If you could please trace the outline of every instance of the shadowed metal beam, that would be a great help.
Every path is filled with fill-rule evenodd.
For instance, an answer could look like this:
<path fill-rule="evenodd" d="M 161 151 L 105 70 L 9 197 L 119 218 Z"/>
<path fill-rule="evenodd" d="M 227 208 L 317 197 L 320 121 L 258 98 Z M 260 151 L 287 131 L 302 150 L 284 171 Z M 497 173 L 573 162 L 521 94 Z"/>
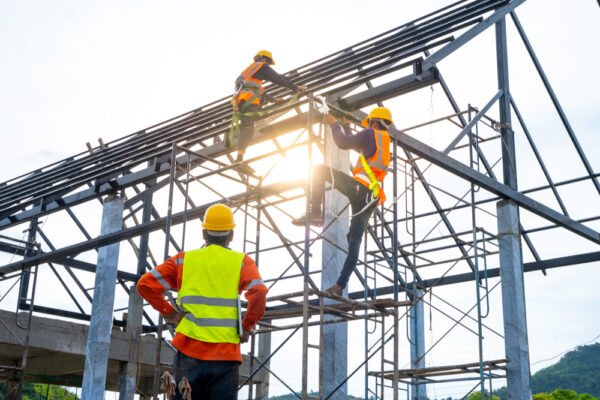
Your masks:
<path fill-rule="evenodd" d="M 143 224 L 115 232 L 99 236 L 93 239 L 36 256 L 0 267 L 0 276 L 4 274 L 22 269 L 23 267 L 40 264 L 59 259 L 63 259 L 68 256 L 90 250 L 123 240 L 139 236 L 145 233 L 154 231 L 162 228 L 166 222 L 166 217 Z M 234 205 L 247 199 L 252 200 L 259 196 L 266 197 L 302 187 L 304 181 L 292 181 L 290 182 L 279 183 L 256 189 L 230 197 L 230 199 Z M 206 209 L 213 204 L 221 203 L 218 201 L 187 210 L 187 216 L 188 220 L 199 218 L 203 216 Z M 176 225 L 183 222 L 184 211 L 172 216 L 172 225 Z"/>
<path fill-rule="evenodd" d="M 450 43 L 440 49 L 423 61 L 423 69 L 427 70 L 434 67 L 438 63 L 446 57 L 478 35 L 485 30 L 503 18 L 509 13 L 524 2 L 526 0 L 513 0 L 510 3 L 494 12 L 494 13 Z"/>
<path fill-rule="evenodd" d="M 410 136 L 391 127 L 389 131 L 391 137 L 397 140 L 398 144 L 407 150 L 414 153 L 440 167 L 460 177 L 476 184 L 491 192 L 504 198 L 511 199 L 520 206 L 537 215 L 542 217 L 563 227 L 578 235 L 590 240 L 600 245 L 600 234 L 594 230 L 570 218 L 565 216 L 519 192 L 469 167 L 433 148 L 415 139 Z"/>

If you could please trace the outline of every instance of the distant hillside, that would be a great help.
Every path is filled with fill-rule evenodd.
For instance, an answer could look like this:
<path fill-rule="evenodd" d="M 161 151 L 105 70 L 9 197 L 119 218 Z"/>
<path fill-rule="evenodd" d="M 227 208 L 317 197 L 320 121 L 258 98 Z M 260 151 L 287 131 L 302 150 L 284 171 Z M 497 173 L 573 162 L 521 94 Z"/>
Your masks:
<path fill-rule="evenodd" d="M 567 353 L 555 364 L 539 371 L 532 376 L 532 393 L 550 393 L 558 389 L 570 389 L 579 393 L 586 393 L 600 398 L 600 343 L 596 343 L 591 345 L 581 346 L 574 350 Z M 503 400 L 507 399 L 506 388 L 504 387 L 493 393 Z"/>

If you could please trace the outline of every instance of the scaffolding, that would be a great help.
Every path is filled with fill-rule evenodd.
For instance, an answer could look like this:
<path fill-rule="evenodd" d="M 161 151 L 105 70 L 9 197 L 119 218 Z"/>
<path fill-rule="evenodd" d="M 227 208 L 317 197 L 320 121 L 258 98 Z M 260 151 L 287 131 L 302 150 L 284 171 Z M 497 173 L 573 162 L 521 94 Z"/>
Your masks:
<path fill-rule="evenodd" d="M 364 377 L 364 397 L 425 399 L 432 384 L 476 381 L 464 397 L 477 390 L 493 395 L 493 379 L 507 379 L 509 392 L 526 399 L 530 386 L 525 313 L 522 273 L 599 260 L 600 253 L 574 251 L 558 258 L 545 258 L 535 246 L 535 234 L 560 231 L 595 247 L 600 243 L 600 235 L 586 224 L 600 219 L 596 214 L 573 220 L 558 190 L 585 182 L 600 193 L 597 178 L 550 85 L 514 11 L 525 0 L 461 1 L 291 71 L 286 75 L 311 89 L 309 95 L 286 104 L 265 108 L 255 127 L 257 134 L 246 161 L 263 174 L 245 172 L 231 157 L 222 140 L 232 122 L 229 96 L 156 125 L 0 184 L 0 231 L 29 223 L 27 241 L 0 242 L 0 250 L 23 259 L 0 266 L 0 280 L 19 282 L 17 310 L 52 315 L 73 320 L 90 320 L 89 342 L 99 339 L 92 329 L 97 314 L 90 311 L 101 289 L 120 290 L 129 299 L 127 321 L 115 318 L 113 306 L 98 306 L 113 325 L 135 333 L 131 338 L 134 350 L 140 335 L 157 333 L 157 343 L 153 393 L 157 399 L 160 371 L 167 367 L 161 359 L 162 348 L 170 343 L 161 318 L 146 310 L 133 285 L 142 274 L 161 263 L 156 251 L 163 250 L 163 258 L 200 244 L 190 243 L 208 206 L 225 202 L 243 219 L 241 250 L 253 256 L 271 290 L 266 313 L 252 337 L 247 361 L 249 371 L 238 389 L 247 388 L 249 400 L 267 398 L 269 380 L 255 381 L 260 370 L 301 399 L 343 398 L 348 381 L 362 370 Z M 307 219 L 304 229 L 291 227 L 288 220 L 303 209 L 308 217 L 312 168 L 321 161 L 331 168 L 349 171 L 349 157 L 336 149 L 321 116 L 324 108 L 362 120 L 365 108 L 438 84 L 454 112 L 404 129 L 390 128 L 393 158 L 384 186 L 391 198 L 376 209 L 364 235 L 362 256 L 353 272 L 352 287 L 361 287 L 342 298 L 323 293 L 347 253 L 345 234 L 350 216 L 348 200 L 333 191 L 326 192 L 324 228 L 315 231 Z M 509 89 L 505 22 L 510 15 L 587 174 L 557 183 L 552 179 Z M 436 64 L 493 25 L 496 33 L 498 89 L 485 105 L 459 107 Z M 455 327 L 463 327 L 477 338 L 477 350 L 467 362 L 444 366 L 426 366 L 425 359 Z M 518 191 L 514 133 L 525 136 L 547 183 Z M 78 311 L 34 302 L 38 272 L 47 265 Z M 269 364 L 302 331 L 300 384 L 297 388 Z M 39 222 L 44 216 L 58 214 L 74 225 L 82 240 L 55 245 Z M 432 289 L 459 283 L 473 283 L 474 305 L 467 311 L 447 301 Z M 451 327 L 429 346 L 425 347 L 425 306 L 451 321 Z M 430 146 L 408 134 L 440 123 L 459 131 L 452 139 Z M 347 365 L 347 327 L 363 323 L 363 360 L 356 365 Z M 93 238 L 79 212 L 99 200 L 103 207 L 101 234 Z M 501 286 L 505 334 L 485 322 L 491 311 L 490 295 Z M 118 243 L 127 241 L 133 250 L 137 265 L 132 273 L 105 259 L 119 255 Z M 484 331 L 505 341 L 505 357 L 486 360 Z M 0 373 L 20 373 L 20 388 L 27 371 L 27 344 L 22 357 L 15 365 L 0 366 Z M 123 380 L 119 388 L 122 398 L 130 398 L 139 389 L 136 380 Z M 527 223 L 520 218 L 520 210 L 548 221 L 545 225 Z M 301 175 L 289 160 L 299 153 L 307 169 Z M 82 281 L 86 272 L 95 276 L 93 298 Z M 132 351 L 123 371 L 136 371 L 137 351 Z M 408 344 L 410 369 L 402 367 L 400 349 Z M 292 98 L 287 88 L 266 88 L 275 95 Z M 271 350 L 272 334 L 288 334 Z M 312 350 L 317 353 L 319 367 L 311 367 Z M 434 182 L 427 176 L 434 171 L 445 174 Z M 309 392 L 315 370 L 318 392 Z M 461 316 L 456 318 L 435 302 L 445 305 Z M 96 264 L 85 252 L 98 251 Z M 115 274 L 100 278 L 100 267 Z M 551 192 L 541 202 L 531 196 Z M 502 178 L 496 177 L 495 166 L 502 165 Z M 523 263 L 524 252 L 534 261 Z M 510 120 L 513 112 L 520 128 Z M 562 212 L 553 209 L 554 201 Z"/>

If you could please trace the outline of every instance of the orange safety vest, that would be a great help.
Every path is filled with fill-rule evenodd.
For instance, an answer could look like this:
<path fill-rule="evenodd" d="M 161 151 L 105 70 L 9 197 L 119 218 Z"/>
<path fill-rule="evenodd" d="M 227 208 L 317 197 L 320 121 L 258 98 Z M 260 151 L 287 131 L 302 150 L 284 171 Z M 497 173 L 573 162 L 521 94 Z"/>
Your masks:
<path fill-rule="evenodd" d="M 253 77 L 255 73 L 259 71 L 263 67 L 264 63 L 260 62 L 254 62 L 242 72 L 236 80 L 236 94 L 232 99 L 232 104 L 238 104 L 243 100 L 252 104 L 256 104 L 260 106 L 260 102 L 264 89 L 262 85 L 263 80 L 259 80 Z"/>
<path fill-rule="evenodd" d="M 387 174 L 387 169 L 390 163 L 391 156 L 390 151 L 390 137 L 387 131 L 382 130 L 372 129 L 376 143 L 376 150 L 373 156 L 366 160 L 367 165 L 369 166 L 375 177 L 381 183 Z M 354 179 L 369 188 L 371 181 L 361 161 L 361 156 L 359 156 L 353 170 Z M 386 199 L 383 189 L 379 188 L 378 196 L 379 200 L 378 205 L 381 205 Z"/>

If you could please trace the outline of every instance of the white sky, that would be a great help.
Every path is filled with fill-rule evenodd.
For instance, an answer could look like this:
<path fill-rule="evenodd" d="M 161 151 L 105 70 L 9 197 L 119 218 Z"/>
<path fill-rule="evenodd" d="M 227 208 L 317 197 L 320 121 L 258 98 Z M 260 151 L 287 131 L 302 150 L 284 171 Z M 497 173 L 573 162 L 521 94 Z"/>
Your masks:
<path fill-rule="evenodd" d="M 277 71 L 285 72 L 446 5 L 449 1 L 305 1 L 296 4 L 282 1 L 230 2 L 169 1 L 30 1 L 12 2 L 0 0 L 0 125 L 2 144 L 0 148 L 0 182 L 85 150 L 86 141 L 95 145 L 100 136 L 105 143 L 230 94 L 233 81 L 258 49 L 266 48 L 273 52 Z M 600 84 L 596 73 L 600 68 L 597 40 L 600 36 L 599 9 L 596 0 L 559 1 L 530 0 L 517 9 L 519 17 L 595 170 L 600 170 L 597 134 Z M 600 335 L 598 263 L 551 270 L 546 278 L 539 273 L 528 274 L 526 280 L 531 362 L 545 359 Z M 509 21 L 509 53 L 513 94 L 526 117 L 556 181 L 583 173 L 574 158 L 567 137 L 547 100 L 531 65 Z M 481 106 L 495 93 L 493 85 L 489 89 L 478 65 L 495 68 L 492 29 L 466 51 L 450 57 L 439 66 L 462 107 L 469 103 Z M 574 215 L 586 215 L 585 209 L 598 207 L 597 193 L 572 193 L 577 205 Z M 397 127 L 411 126 L 412 110 L 393 109 Z M 421 110 L 416 122 L 423 122 L 423 112 L 436 118 L 444 113 L 432 104 L 429 110 Z M 350 393 L 361 396 L 360 386 L 350 386 Z M 281 386 L 273 385 L 273 394 L 285 393 Z M 527 186 L 527 174 L 522 172 L 521 184 Z M 549 364 L 533 364 L 533 371 Z M 422 139 L 432 144 L 433 136 Z"/>

